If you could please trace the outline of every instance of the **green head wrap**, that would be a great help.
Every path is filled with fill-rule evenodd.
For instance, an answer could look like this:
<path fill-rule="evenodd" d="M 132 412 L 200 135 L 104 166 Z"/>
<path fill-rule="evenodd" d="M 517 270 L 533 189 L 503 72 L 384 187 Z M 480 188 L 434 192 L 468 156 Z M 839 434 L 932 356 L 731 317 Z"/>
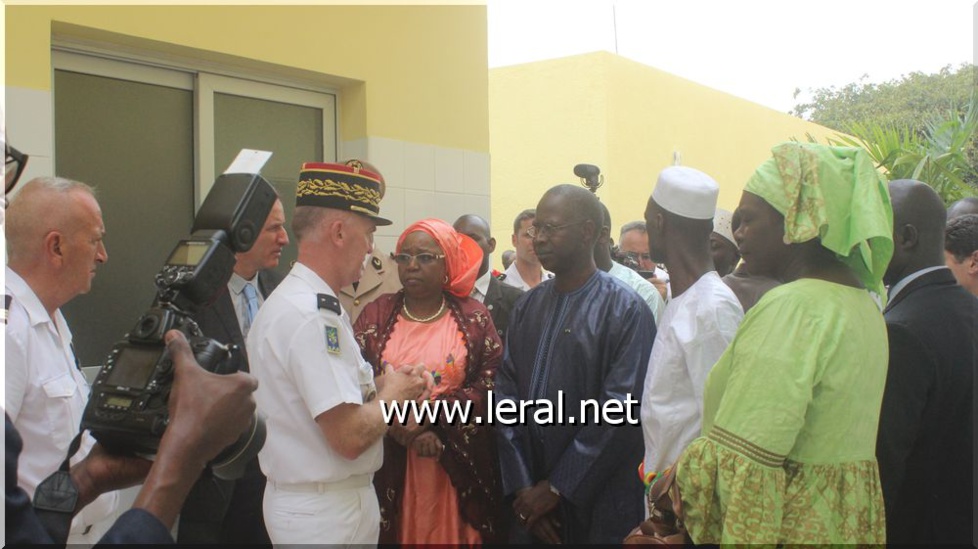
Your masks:
<path fill-rule="evenodd" d="M 854 271 L 865 287 L 885 298 L 882 278 L 893 252 L 892 230 L 893 214 L 886 182 L 876 169 L 867 153 L 860 148 L 832 147 L 824 145 L 786 142 L 772 148 L 773 157 L 760 166 L 746 184 L 745 190 L 762 198 L 785 217 L 785 244 L 802 243 L 818 237 L 822 246 L 834 252 L 838 258 Z"/>

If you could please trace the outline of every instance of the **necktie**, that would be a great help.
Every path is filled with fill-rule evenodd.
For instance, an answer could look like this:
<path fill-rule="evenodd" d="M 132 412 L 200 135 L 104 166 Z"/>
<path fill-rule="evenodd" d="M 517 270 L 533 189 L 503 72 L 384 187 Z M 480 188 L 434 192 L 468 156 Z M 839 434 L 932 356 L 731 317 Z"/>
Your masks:
<path fill-rule="evenodd" d="M 246 283 L 243 287 L 242 294 L 245 300 L 245 320 L 243 332 L 243 336 L 247 336 L 250 327 L 254 318 L 257 313 L 258 305 L 257 293 L 255 287 L 250 283 Z"/>

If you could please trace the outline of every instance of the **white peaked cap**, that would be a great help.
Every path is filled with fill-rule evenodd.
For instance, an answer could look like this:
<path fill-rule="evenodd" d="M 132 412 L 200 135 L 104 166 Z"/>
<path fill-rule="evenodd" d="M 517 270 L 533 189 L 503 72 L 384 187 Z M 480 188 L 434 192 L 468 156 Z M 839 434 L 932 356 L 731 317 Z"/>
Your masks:
<path fill-rule="evenodd" d="M 660 172 L 657 182 L 652 194 L 653 200 L 665 210 L 680 216 L 693 219 L 713 219 L 719 192 L 719 186 L 715 180 L 708 175 L 698 170 L 683 166 L 671 166 Z"/>
<path fill-rule="evenodd" d="M 715 232 L 736 246 L 732 228 L 732 213 L 726 210 L 718 208 L 715 213 L 714 222 L 714 232 Z"/>

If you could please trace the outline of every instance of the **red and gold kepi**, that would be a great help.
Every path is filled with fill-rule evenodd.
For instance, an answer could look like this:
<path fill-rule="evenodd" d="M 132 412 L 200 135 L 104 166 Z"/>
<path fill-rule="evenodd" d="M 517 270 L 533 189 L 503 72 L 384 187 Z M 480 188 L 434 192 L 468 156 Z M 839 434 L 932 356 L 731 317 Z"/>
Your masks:
<path fill-rule="evenodd" d="M 367 169 L 359 161 L 350 161 L 344 164 L 332 163 L 303 163 L 296 192 L 296 206 L 313 206 L 347 210 L 371 218 L 378 225 L 391 225 L 391 221 L 379 216 L 379 205 L 385 191 L 384 179 L 381 175 Z"/>

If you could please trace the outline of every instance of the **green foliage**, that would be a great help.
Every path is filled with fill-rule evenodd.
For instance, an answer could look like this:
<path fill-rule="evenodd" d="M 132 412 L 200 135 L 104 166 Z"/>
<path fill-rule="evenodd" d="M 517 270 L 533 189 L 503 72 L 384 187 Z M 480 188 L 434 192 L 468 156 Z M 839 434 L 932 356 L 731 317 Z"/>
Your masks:
<path fill-rule="evenodd" d="M 851 83 L 839 89 L 832 87 L 815 89 L 811 102 L 796 105 L 789 113 L 839 131 L 847 132 L 853 123 L 869 124 L 873 123 L 895 127 L 907 127 L 919 132 L 923 131 L 926 124 L 937 114 L 951 109 L 962 113 L 975 87 L 976 81 L 975 66 L 963 63 L 955 72 L 949 64 L 933 75 L 915 72 L 897 79 L 878 84 L 866 82 L 868 76 L 864 75 L 859 82 Z M 800 94 L 800 90 L 796 90 L 795 98 Z"/>
<path fill-rule="evenodd" d="M 935 74 L 913 73 L 898 80 L 877 84 L 859 82 L 850 84 L 841 89 L 823 88 L 815 91 L 813 102 L 797 105 L 791 113 L 848 134 L 829 140 L 831 144 L 863 147 L 891 179 L 915 179 L 929 183 L 948 204 L 964 196 L 978 196 L 978 96 L 975 91 L 975 68 L 970 65 L 963 65 L 955 72 L 948 66 Z"/>

